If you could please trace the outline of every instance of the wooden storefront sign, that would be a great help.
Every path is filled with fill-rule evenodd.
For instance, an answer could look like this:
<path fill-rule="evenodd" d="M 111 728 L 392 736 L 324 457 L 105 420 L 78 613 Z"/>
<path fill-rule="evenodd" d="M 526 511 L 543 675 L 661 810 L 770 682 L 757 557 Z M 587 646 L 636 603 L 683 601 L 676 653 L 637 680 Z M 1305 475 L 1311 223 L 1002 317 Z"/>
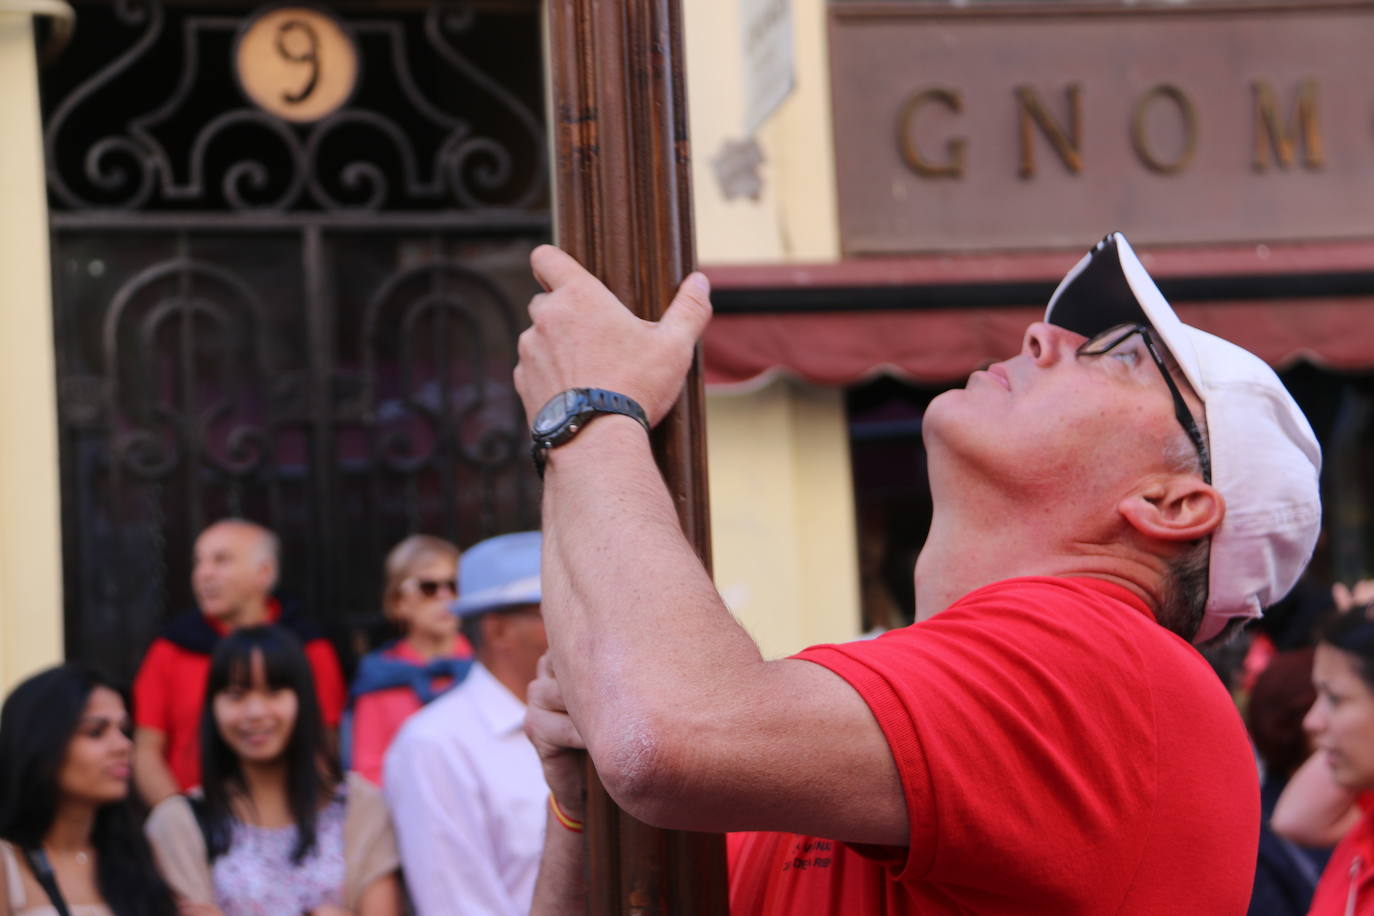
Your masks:
<path fill-rule="evenodd" d="M 831 6 L 830 31 L 840 226 L 845 253 L 864 254 L 1079 247 L 1116 228 L 1143 244 L 1260 242 L 1356 238 L 1374 234 L 1374 19 L 1371 3 L 1219 3 L 1161 7 L 1057 5 L 939 8 L 907 4 L 845 3 Z"/>

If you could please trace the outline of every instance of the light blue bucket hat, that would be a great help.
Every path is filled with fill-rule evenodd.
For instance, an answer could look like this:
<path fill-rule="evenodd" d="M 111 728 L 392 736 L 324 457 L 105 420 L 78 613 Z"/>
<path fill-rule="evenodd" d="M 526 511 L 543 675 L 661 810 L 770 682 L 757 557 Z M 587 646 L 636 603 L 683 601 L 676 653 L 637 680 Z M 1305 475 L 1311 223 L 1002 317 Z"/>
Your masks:
<path fill-rule="evenodd" d="M 459 597 L 450 604 L 450 610 L 460 618 L 473 616 L 504 608 L 541 603 L 540 566 L 542 535 L 538 530 L 497 536 L 477 543 L 463 553 L 460 564 Z"/>

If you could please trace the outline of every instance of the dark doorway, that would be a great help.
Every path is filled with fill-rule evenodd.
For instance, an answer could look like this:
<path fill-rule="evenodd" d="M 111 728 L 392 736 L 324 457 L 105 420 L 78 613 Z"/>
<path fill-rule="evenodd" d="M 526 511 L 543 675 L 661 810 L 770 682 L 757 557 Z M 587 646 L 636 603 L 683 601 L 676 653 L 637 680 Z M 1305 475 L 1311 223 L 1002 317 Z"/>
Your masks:
<path fill-rule="evenodd" d="M 78 27 L 70 47 L 42 76 L 53 237 L 54 292 L 62 472 L 66 646 L 68 655 L 129 677 L 164 618 L 190 606 L 189 561 L 193 537 L 203 525 L 226 515 L 249 517 L 278 531 L 284 548 L 280 593 L 301 605 L 345 651 L 378 615 L 382 557 L 388 547 L 412 531 L 438 534 L 465 546 L 491 534 L 538 526 L 538 490 L 525 447 L 525 423 L 509 377 L 532 283 L 525 258 L 549 227 L 536 3 L 333 4 L 324 8 L 357 49 L 358 77 L 345 105 L 309 124 L 286 121 L 250 102 L 235 73 L 234 48 L 256 9 L 237 4 L 77 3 Z"/>

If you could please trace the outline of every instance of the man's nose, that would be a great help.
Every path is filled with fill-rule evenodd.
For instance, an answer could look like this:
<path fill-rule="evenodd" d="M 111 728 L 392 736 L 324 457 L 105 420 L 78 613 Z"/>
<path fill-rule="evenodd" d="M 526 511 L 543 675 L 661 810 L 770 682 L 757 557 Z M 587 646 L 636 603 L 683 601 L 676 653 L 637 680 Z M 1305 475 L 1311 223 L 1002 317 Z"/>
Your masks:
<path fill-rule="evenodd" d="M 1076 347 L 1076 341 L 1081 338 L 1067 330 L 1040 320 L 1029 325 L 1023 338 L 1022 352 L 1038 365 L 1045 366 L 1051 365 L 1063 356 L 1067 350 Z"/>

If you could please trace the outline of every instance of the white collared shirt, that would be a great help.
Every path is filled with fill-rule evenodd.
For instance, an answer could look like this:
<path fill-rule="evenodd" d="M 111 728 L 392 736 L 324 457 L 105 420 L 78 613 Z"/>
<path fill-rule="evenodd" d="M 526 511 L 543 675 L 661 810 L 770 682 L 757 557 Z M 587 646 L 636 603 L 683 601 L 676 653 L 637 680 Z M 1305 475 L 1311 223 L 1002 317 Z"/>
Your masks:
<path fill-rule="evenodd" d="M 463 682 L 408 719 L 384 757 L 384 790 L 398 841 L 407 887 L 419 916 L 512 916 L 529 913 L 542 848 L 548 792 L 537 753 L 523 731 L 524 705 L 480 664 L 474 664 Z"/>

